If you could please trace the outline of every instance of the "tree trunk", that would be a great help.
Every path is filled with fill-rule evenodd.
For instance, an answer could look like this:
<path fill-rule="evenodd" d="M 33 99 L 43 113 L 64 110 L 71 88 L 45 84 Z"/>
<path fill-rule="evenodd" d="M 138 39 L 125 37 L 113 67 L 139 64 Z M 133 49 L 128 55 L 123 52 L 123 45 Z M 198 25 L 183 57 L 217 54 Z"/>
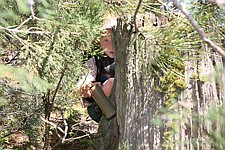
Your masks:
<path fill-rule="evenodd" d="M 170 149 L 184 149 L 188 150 L 201 149 L 212 149 L 209 133 L 215 128 L 219 133 L 221 130 L 219 125 L 209 120 L 203 121 L 201 116 L 205 116 L 209 108 L 209 107 L 223 104 L 224 98 L 224 88 L 220 85 L 224 85 L 224 76 L 216 71 L 214 67 L 216 66 L 223 70 L 222 58 L 214 53 L 209 57 L 210 49 L 205 46 L 203 46 L 208 53 L 199 60 L 187 59 L 185 63 L 185 81 L 187 85 L 186 89 L 177 91 L 176 108 L 174 108 L 177 117 L 171 118 L 167 117 L 172 114 L 164 114 L 163 110 L 165 103 L 165 94 L 154 89 L 156 85 L 159 85 L 160 72 L 158 73 L 158 77 L 152 77 L 152 71 L 150 67 L 152 64 L 151 59 L 153 54 L 148 50 L 152 48 L 151 43 L 144 40 L 137 42 L 140 39 L 136 33 L 132 33 L 132 27 L 126 18 L 118 18 L 117 27 L 113 29 L 113 36 L 116 53 L 116 80 L 115 95 L 117 111 L 117 120 L 110 123 L 116 128 L 116 137 L 113 128 L 108 139 L 120 138 L 114 141 L 114 145 L 108 145 L 107 148 L 112 149 L 118 146 L 116 149 L 143 150 Z M 186 58 L 193 58 L 194 54 L 191 51 L 186 54 Z M 211 80 L 202 81 L 205 76 L 210 76 Z M 162 122 L 162 125 L 157 124 L 159 118 Z M 198 78 L 193 79 L 194 74 L 198 74 Z M 215 81 L 219 78 L 220 83 Z M 172 126 L 168 126 L 172 123 Z"/>
<path fill-rule="evenodd" d="M 162 137 L 164 129 L 157 126 L 152 123 L 154 120 L 154 113 L 158 108 L 162 106 L 163 101 L 162 100 L 163 95 L 157 93 L 153 93 L 152 86 L 154 82 L 158 82 L 150 78 L 151 74 L 150 66 L 151 64 L 150 53 L 145 50 L 147 49 L 140 49 L 138 43 L 135 41 L 130 41 L 136 37 L 136 41 L 138 39 L 137 34 L 132 34 L 132 28 L 127 22 L 123 22 L 123 20 L 118 20 L 118 24 L 116 29 L 114 30 L 113 35 L 115 43 L 116 57 L 116 86 L 117 117 L 119 128 L 119 143 L 120 149 L 142 150 L 145 149 L 158 149 L 162 143 Z M 147 47 L 151 45 L 148 45 L 143 41 L 142 44 Z"/>

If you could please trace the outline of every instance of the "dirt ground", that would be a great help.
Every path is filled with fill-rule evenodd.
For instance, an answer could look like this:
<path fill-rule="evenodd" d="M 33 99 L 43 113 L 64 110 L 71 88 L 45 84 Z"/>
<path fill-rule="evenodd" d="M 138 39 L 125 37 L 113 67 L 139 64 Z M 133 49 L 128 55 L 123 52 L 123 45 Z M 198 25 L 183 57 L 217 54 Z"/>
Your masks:
<path fill-rule="evenodd" d="M 65 138 L 65 134 L 61 134 L 59 130 L 57 130 L 51 126 L 50 128 L 49 135 L 49 149 L 54 150 L 94 150 L 93 146 L 93 139 L 92 141 L 93 136 L 97 133 L 98 128 L 98 124 L 91 119 L 88 115 L 79 116 L 79 119 L 76 119 L 77 116 L 73 118 L 72 123 L 71 120 L 67 120 L 68 126 L 67 134 Z M 3 144 L 4 148 L 0 148 L 0 150 L 35 150 L 44 149 L 42 148 L 38 148 L 29 141 L 29 137 L 25 134 L 21 132 L 17 132 L 12 134 L 8 137 L 8 141 Z M 57 118 L 54 114 L 49 121 L 53 123 L 58 125 L 61 129 L 65 130 L 65 126 L 63 121 L 59 119 L 55 119 Z"/>

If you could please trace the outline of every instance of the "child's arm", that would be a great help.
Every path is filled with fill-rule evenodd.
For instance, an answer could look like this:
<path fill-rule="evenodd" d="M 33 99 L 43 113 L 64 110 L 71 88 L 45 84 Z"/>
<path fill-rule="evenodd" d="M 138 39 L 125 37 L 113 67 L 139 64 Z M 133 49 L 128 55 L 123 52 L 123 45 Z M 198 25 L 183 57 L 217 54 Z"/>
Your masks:
<path fill-rule="evenodd" d="M 85 64 L 85 68 L 88 70 L 84 72 L 86 74 L 82 76 L 77 85 L 77 87 L 81 92 L 82 96 L 86 98 L 89 97 L 91 97 L 91 93 L 90 88 L 92 87 L 92 83 L 95 79 L 97 74 L 97 68 L 96 63 L 94 58 L 89 59 Z"/>

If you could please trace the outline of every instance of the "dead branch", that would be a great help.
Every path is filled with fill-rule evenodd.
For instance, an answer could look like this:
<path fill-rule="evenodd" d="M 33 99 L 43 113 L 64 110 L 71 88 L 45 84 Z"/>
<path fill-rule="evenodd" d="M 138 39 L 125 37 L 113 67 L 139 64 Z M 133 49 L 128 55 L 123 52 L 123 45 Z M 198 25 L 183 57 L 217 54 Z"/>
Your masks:
<path fill-rule="evenodd" d="M 86 134 L 86 135 L 79 136 L 79 137 L 72 138 L 68 138 L 63 141 L 65 142 L 72 142 L 79 139 L 86 137 L 89 137 L 90 139 L 90 134 Z"/>
<path fill-rule="evenodd" d="M 177 0 L 172 0 L 174 4 L 177 8 L 181 10 L 181 11 L 187 18 L 191 24 L 195 29 L 198 33 L 201 39 L 205 42 L 212 48 L 213 48 L 213 50 L 217 52 L 224 58 L 225 58 L 225 53 L 222 49 L 222 48 L 216 45 L 216 44 L 206 37 L 206 35 L 204 31 L 198 24 L 194 19 L 189 13 L 186 9 L 186 8 L 181 5 Z"/>
<path fill-rule="evenodd" d="M 10 60 L 5 63 L 8 64 L 9 64 L 16 59 L 16 57 L 21 53 L 17 52 Z"/>
<path fill-rule="evenodd" d="M 58 129 L 61 133 L 65 134 L 65 132 L 58 126 L 52 122 L 51 122 L 47 120 L 42 117 L 40 117 L 42 121 L 43 121 L 48 124 L 52 126 L 56 129 Z"/>
<path fill-rule="evenodd" d="M 60 86 L 63 78 L 65 74 L 65 70 L 67 69 L 67 64 L 65 64 L 63 70 L 62 70 L 60 78 L 55 90 L 54 93 L 53 97 L 51 101 L 51 110 L 54 106 L 54 102 L 57 94 Z"/>
<path fill-rule="evenodd" d="M 32 0 L 27 1 L 29 2 L 30 9 L 31 11 L 31 15 L 33 19 L 35 19 L 34 6 L 34 1 Z"/>
<path fill-rule="evenodd" d="M 62 113 L 61 111 L 63 121 L 65 126 L 64 133 L 65 133 L 62 139 L 62 143 L 64 143 L 67 136 L 68 130 L 68 125 L 64 117 L 63 111 Z"/>
<path fill-rule="evenodd" d="M 138 29 L 136 21 L 137 14 L 140 8 L 142 1 L 143 0 L 139 0 L 138 5 L 136 9 L 133 17 L 134 19 L 135 32 L 138 32 Z"/>

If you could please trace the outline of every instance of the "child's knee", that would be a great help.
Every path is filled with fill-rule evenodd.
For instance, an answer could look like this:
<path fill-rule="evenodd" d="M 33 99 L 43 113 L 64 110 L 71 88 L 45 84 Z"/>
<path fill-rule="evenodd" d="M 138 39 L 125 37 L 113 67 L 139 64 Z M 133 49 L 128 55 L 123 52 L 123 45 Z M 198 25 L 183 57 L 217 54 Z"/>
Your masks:
<path fill-rule="evenodd" d="M 108 78 L 110 79 L 106 80 L 104 84 L 113 85 L 114 81 L 114 78 Z"/>
<path fill-rule="evenodd" d="M 105 81 L 102 87 L 102 89 L 106 96 L 109 96 L 111 92 L 112 86 L 113 88 L 114 78 L 109 78 L 109 79 Z"/>

